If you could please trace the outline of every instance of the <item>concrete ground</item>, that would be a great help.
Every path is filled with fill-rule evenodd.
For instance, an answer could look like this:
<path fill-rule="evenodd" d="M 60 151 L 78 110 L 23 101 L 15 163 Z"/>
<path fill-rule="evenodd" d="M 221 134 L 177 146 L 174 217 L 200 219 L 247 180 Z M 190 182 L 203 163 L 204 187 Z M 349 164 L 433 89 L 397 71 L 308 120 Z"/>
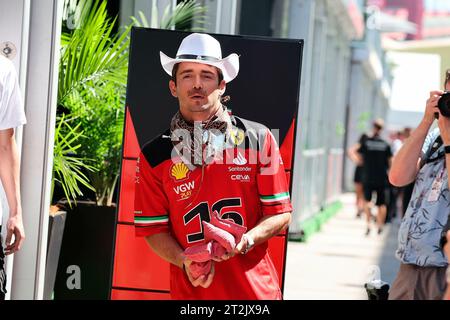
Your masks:
<path fill-rule="evenodd" d="M 343 208 L 336 215 L 323 225 L 322 230 L 311 236 L 306 243 L 294 242 L 290 241 L 288 245 L 284 294 L 285 300 L 367 300 L 367 295 L 364 286 L 376 266 L 380 268 L 382 280 L 392 284 L 399 266 L 399 262 L 394 256 L 397 244 L 397 233 L 400 223 L 399 218 L 386 225 L 382 234 L 378 235 L 374 226 L 370 235 L 365 237 L 366 225 L 365 218 L 356 218 L 355 197 L 351 193 L 342 195 Z"/>

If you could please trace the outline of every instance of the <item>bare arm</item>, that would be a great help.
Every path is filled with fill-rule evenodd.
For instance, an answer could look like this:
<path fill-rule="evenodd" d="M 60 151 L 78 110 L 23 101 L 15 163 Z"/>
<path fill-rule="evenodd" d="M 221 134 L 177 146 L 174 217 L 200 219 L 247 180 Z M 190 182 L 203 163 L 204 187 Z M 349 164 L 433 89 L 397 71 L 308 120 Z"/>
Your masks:
<path fill-rule="evenodd" d="M 389 179 L 392 184 L 400 187 L 409 184 L 414 180 L 419 170 L 419 166 L 422 148 L 431 123 L 422 121 L 418 127 L 412 132 L 410 137 L 406 140 L 401 148 L 392 160 L 392 165 L 389 174 Z"/>
<path fill-rule="evenodd" d="M 287 228 L 291 220 L 291 215 L 290 211 L 285 213 L 280 214 L 265 216 L 259 220 L 256 226 L 247 232 L 248 235 L 251 236 L 254 241 L 255 246 L 264 242 L 275 236 Z M 247 245 L 244 239 L 236 246 L 234 254 L 241 253 L 245 250 Z"/>
<path fill-rule="evenodd" d="M 410 137 L 406 140 L 401 148 L 394 157 L 392 162 L 392 166 L 389 173 L 389 181 L 395 186 L 403 186 L 409 184 L 415 179 L 419 169 L 419 162 L 420 160 L 422 147 L 428 132 L 435 119 L 433 113 L 438 112 L 437 103 L 440 97 L 441 91 L 434 91 L 430 93 L 430 97 L 427 101 L 425 113 L 424 117 L 418 127 L 412 132 Z"/>
<path fill-rule="evenodd" d="M 179 267 L 180 268 L 185 270 L 189 280 L 194 287 L 201 286 L 205 288 L 209 287 L 212 282 L 214 275 L 214 264 L 210 272 L 207 276 L 203 275 L 196 279 L 193 278 L 189 271 L 189 265 L 193 262 L 184 257 L 184 251 L 175 239 L 168 233 L 159 233 L 149 236 L 145 237 L 146 241 L 156 254 L 166 261 Z"/>
<path fill-rule="evenodd" d="M 361 156 L 358 152 L 358 148 L 359 149 L 361 145 L 358 143 L 357 143 L 348 148 L 347 153 L 348 157 L 356 164 L 361 166 L 362 162 Z"/>
<path fill-rule="evenodd" d="M 183 268 L 184 257 L 183 254 L 183 250 L 175 239 L 168 233 L 160 233 L 145 237 L 146 240 L 150 247 L 162 258 L 168 262 L 177 266 L 180 268 Z"/>
<path fill-rule="evenodd" d="M 14 138 L 14 129 L 8 129 L 4 130 L 0 130 L 0 178 L 7 198 L 9 209 L 9 218 L 7 224 L 7 232 L 5 253 L 8 255 L 20 250 L 25 237 L 22 219 L 22 215 L 20 193 L 20 167 L 18 157 L 17 147 Z M 14 241 L 11 245 L 12 235 L 14 235 Z"/>

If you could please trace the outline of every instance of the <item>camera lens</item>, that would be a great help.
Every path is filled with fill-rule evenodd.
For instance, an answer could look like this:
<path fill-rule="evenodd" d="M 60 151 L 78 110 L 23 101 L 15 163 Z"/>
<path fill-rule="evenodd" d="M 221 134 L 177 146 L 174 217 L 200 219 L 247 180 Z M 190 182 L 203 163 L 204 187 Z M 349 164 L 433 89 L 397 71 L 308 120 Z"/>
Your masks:
<path fill-rule="evenodd" d="M 439 100 L 438 105 L 438 107 L 442 115 L 446 117 L 450 117 L 450 92 L 445 92 L 441 97 Z"/>

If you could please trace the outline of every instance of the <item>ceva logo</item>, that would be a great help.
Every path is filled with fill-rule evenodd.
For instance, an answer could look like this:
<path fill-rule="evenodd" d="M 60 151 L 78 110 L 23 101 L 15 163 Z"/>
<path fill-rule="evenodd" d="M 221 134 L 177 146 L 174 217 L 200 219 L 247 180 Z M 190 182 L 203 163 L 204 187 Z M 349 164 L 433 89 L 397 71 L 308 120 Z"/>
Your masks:
<path fill-rule="evenodd" d="M 238 174 L 236 175 L 231 175 L 231 180 L 235 181 L 250 182 L 250 175 L 244 175 Z"/>

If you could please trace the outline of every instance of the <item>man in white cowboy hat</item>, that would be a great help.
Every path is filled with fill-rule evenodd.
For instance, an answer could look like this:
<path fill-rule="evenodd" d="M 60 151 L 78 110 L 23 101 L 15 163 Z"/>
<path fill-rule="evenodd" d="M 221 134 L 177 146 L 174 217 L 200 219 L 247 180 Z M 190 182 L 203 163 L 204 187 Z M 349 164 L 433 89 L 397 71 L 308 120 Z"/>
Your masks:
<path fill-rule="evenodd" d="M 136 235 L 145 237 L 151 248 L 161 257 L 170 263 L 171 295 L 173 299 L 282 299 L 278 276 L 268 252 L 267 240 L 284 230 L 290 222 L 292 208 L 283 165 L 275 139 L 268 129 L 262 125 L 231 115 L 221 101 L 227 84 L 239 74 L 239 57 L 234 53 L 222 59 L 221 44 L 210 35 L 194 33 L 184 38 L 174 59 L 170 58 L 161 52 L 160 57 L 163 68 L 172 78 L 169 82 L 170 93 L 179 101 L 179 111 L 175 114 L 167 131 L 144 146 L 139 157 L 136 180 L 135 213 Z M 203 263 L 204 269 L 196 275 L 193 271 L 194 261 L 184 252 L 188 248 L 208 248 L 204 227 L 217 212 L 219 218 L 243 226 L 246 232 L 231 249 L 218 256 L 207 250 L 201 253 L 207 257 Z"/>

